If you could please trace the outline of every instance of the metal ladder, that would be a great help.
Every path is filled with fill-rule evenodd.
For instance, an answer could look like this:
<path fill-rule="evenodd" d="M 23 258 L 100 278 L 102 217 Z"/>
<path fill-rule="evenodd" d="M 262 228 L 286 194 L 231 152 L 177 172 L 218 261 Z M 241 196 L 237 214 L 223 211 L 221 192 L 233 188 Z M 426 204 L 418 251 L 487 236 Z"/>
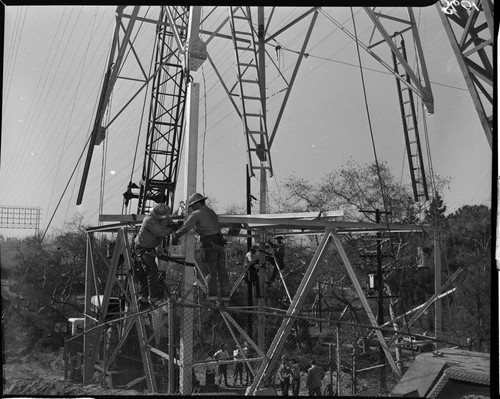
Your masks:
<path fill-rule="evenodd" d="M 396 79 L 399 100 L 406 146 L 407 154 L 410 170 L 410 174 L 415 202 L 423 200 L 429 200 L 429 198 L 420 141 L 419 132 L 414 100 L 412 91 L 398 79 Z M 393 51 L 392 55 L 395 72 L 410 84 L 411 80 L 404 72 L 400 73 L 397 67 L 400 65 Z M 398 49 L 401 53 L 407 62 L 407 55 L 404 40 L 402 39 Z"/>
<path fill-rule="evenodd" d="M 233 44 L 235 51 L 239 96 L 241 100 L 241 116 L 247 144 L 248 163 L 251 176 L 255 176 L 255 171 L 268 169 L 272 177 L 272 169 L 265 113 L 264 92 L 261 88 L 261 84 L 254 33 L 250 11 L 250 7 L 229 7 L 230 20 Z"/>

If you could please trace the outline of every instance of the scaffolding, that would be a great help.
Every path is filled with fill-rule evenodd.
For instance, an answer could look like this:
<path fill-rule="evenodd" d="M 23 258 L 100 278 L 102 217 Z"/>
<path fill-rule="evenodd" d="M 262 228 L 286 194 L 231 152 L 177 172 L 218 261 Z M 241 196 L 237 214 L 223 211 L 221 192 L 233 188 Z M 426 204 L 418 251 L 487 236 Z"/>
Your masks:
<path fill-rule="evenodd" d="M 188 270 L 193 272 L 196 277 L 192 286 L 173 293 L 164 305 L 154 310 L 139 311 L 134 278 L 134 269 L 137 261 L 131 249 L 132 240 L 142 219 L 124 215 L 101 215 L 101 221 L 121 221 L 110 225 L 88 229 L 84 338 L 84 362 L 83 383 L 87 384 L 100 379 L 119 380 L 119 385 L 132 387 L 141 383 L 151 393 L 164 392 L 175 393 L 178 389 L 184 394 L 191 394 L 193 387 L 178 379 L 182 369 L 185 375 L 201 365 L 193 359 L 194 344 L 188 340 L 184 345 L 179 345 L 179 338 L 186 334 L 181 329 L 190 329 L 189 334 L 194 335 L 193 308 L 199 304 L 193 298 L 203 297 L 202 290 L 205 279 L 199 264 L 185 261 L 185 249 L 168 249 L 171 254 L 158 259 L 159 269 L 165 272 L 174 267 L 182 275 Z M 246 393 L 251 394 L 264 386 L 272 375 L 277 361 L 307 295 L 313 289 L 319 267 L 328 250 L 335 250 L 340 256 L 371 325 L 375 330 L 375 335 L 384 352 L 388 364 L 395 375 L 402 374 L 382 334 L 357 276 L 341 242 L 340 236 L 346 234 L 384 232 L 422 232 L 422 226 L 387 224 L 343 222 L 333 221 L 334 217 L 319 217 L 315 214 L 293 216 L 286 214 L 285 218 L 278 215 L 219 215 L 219 221 L 224 228 L 244 227 L 255 232 L 272 229 L 307 234 L 317 234 L 323 237 L 307 268 L 287 310 L 282 313 L 283 320 L 269 347 L 260 347 L 230 313 L 232 308 L 209 308 L 212 314 L 220 314 L 238 348 L 242 349 L 243 341 L 247 342 L 256 354 L 254 358 L 244 359 L 253 376 L 253 383 Z M 115 241 L 110 259 L 98 248 L 96 235 L 111 234 Z M 106 332 L 114 323 L 117 327 L 119 342 L 112 351 L 106 350 Z M 129 361 L 119 371 L 109 369 L 115 363 L 118 353 L 126 352 Z M 180 306 L 181 311 L 190 310 L 182 316 L 183 324 L 174 308 Z M 263 317 L 273 317 L 274 310 L 266 308 Z M 105 284 L 99 277 L 102 268 L 107 272 Z M 184 370 L 186 357 L 191 360 L 188 370 Z M 253 308 L 246 311 L 258 313 Z"/>

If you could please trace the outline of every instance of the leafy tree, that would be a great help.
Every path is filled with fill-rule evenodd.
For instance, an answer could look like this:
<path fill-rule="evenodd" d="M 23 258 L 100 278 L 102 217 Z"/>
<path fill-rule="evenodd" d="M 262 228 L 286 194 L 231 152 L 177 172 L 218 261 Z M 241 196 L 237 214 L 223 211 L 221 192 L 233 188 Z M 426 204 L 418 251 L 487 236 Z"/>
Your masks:
<path fill-rule="evenodd" d="M 425 211 L 425 216 L 424 221 L 431 224 L 435 226 L 445 227 L 446 223 L 446 218 L 445 214 L 446 210 L 446 206 L 439 192 L 436 192 L 434 198 L 432 198 L 429 208 Z"/>
<path fill-rule="evenodd" d="M 489 351 L 490 344 L 491 298 L 491 211 L 486 205 L 465 205 L 447 217 L 448 226 L 446 240 L 446 257 L 450 271 L 453 272 L 460 267 L 464 269 L 456 283 L 457 291 L 454 295 L 450 310 L 454 315 L 449 319 L 450 324 L 449 329 L 456 337 L 462 341 L 469 337 L 476 341 L 476 347 L 480 350 Z"/>
<path fill-rule="evenodd" d="M 281 205 L 284 209 L 288 204 L 294 204 L 295 210 L 315 211 L 337 209 L 342 209 L 344 213 L 344 220 L 364 222 L 368 221 L 375 222 L 376 218 L 375 209 L 381 211 L 382 223 L 386 221 L 392 223 L 413 223 L 418 221 L 422 206 L 414 203 L 410 187 L 397 181 L 386 162 L 381 162 L 378 166 L 374 163 L 359 164 L 352 161 L 337 171 L 333 171 L 325 175 L 321 182 L 316 185 L 295 177 L 290 177 L 285 183 L 288 195 Z M 408 235 L 401 234 L 384 240 L 383 248 L 384 254 L 391 253 L 395 257 L 388 262 L 386 269 L 411 266 L 416 268 L 416 247 L 409 245 Z M 362 273 L 366 273 L 373 269 L 373 262 L 359 256 L 369 252 L 373 252 L 376 248 L 376 241 L 373 236 L 371 240 L 355 236 L 345 236 L 347 245 L 346 249 L 353 264 Z M 335 263 L 341 262 L 337 258 Z"/>
<path fill-rule="evenodd" d="M 26 306 L 40 310 L 47 308 L 67 316 L 82 313 L 82 307 L 76 302 L 76 295 L 83 295 L 85 286 L 86 228 L 82 223 L 83 216 L 77 214 L 63 229 L 52 236 L 48 236 L 42 241 L 40 237 L 33 236 L 17 241 L 14 248 L 10 246 L 10 251 L 14 254 L 8 258 L 10 264 L 4 266 L 18 283 L 18 289 L 20 293 L 28 298 Z"/>
<path fill-rule="evenodd" d="M 431 202 L 415 204 L 411 187 L 399 181 L 392 173 L 386 162 L 361 164 L 351 161 L 341 168 L 325 175 L 319 183 L 314 184 L 304 179 L 291 176 L 285 182 L 286 195 L 277 202 L 280 211 L 316 211 L 340 209 L 344 211 L 343 221 L 376 222 L 376 209 L 381 210 L 381 222 L 411 224 L 430 223 L 429 219 L 437 215 L 441 224 L 445 219 L 444 214 L 446 207 L 440 193 Z M 420 233 L 382 234 L 381 247 L 383 256 L 384 288 L 386 294 L 399 296 L 399 300 L 390 300 L 394 314 L 401 314 L 426 301 L 434 292 L 434 282 L 432 270 L 422 270 L 418 268 L 417 247 L 432 247 L 433 235 Z M 362 285 L 368 283 L 368 274 L 377 271 L 376 259 L 373 255 L 377 247 L 377 236 L 365 235 L 343 235 L 344 247 Z M 330 259 L 329 266 L 319 273 L 324 276 L 334 275 L 336 281 L 349 280 L 341 259 L 335 252 Z M 352 297 L 346 296 L 337 284 L 330 293 L 333 298 L 344 298 L 344 305 L 350 303 L 354 319 L 362 321 L 365 316 L 354 304 Z M 435 190 L 439 193 L 445 189 L 448 183 L 447 179 L 435 176 L 436 185 Z"/>

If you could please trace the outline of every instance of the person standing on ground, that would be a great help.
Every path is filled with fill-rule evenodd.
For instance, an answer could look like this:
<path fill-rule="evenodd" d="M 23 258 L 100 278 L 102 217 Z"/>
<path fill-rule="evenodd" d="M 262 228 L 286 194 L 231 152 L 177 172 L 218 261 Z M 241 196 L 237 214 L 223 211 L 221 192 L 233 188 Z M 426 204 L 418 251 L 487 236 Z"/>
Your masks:
<path fill-rule="evenodd" d="M 322 381 L 325 375 L 324 370 L 320 367 L 316 365 L 316 361 L 314 358 L 310 363 L 310 367 L 307 374 L 307 387 L 309 392 L 309 396 L 321 396 L 321 391 Z"/>
<path fill-rule="evenodd" d="M 134 249 L 135 253 L 141 262 L 139 267 L 134 270 L 134 276 L 138 284 L 137 290 L 139 305 L 140 310 L 149 304 L 155 304 L 162 300 L 164 295 L 159 277 L 156 259 L 157 253 L 155 248 L 161 244 L 163 238 L 175 231 L 175 224 L 170 216 L 170 208 L 165 204 L 158 204 L 152 210 L 149 215 L 145 216 L 142 223 L 139 231 L 134 241 L 135 248 Z"/>
<path fill-rule="evenodd" d="M 233 384 L 236 385 L 238 377 L 239 376 L 240 381 L 240 385 L 243 385 L 243 363 L 241 362 L 235 362 L 234 368 L 233 379 Z M 238 347 L 236 347 L 233 351 L 233 360 L 238 361 L 242 361 L 243 357 Z"/>
<path fill-rule="evenodd" d="M 216 360 L 211 356 L 210 351 L 206 360 L 208 364 L 205 367 L 205 386 L 214 385 L 215 385 L 216 368 L 214 364 L 212 363 Z"/>
<path fill-rule="evenodd" d="M 230 299 L 230 286 L 228 272 L 225 263 L 224 254 L 225 256 L 224 247 L 226 243 L 222 235 L 220 227 L 216 213 L 205 204 L 206 197 L 198 193 L 195 193 L 190 196 L 188 203 L 188 211 L 191 211 L 181 227 L 173 234 L 173 244 L 193 227 L 199 235 L 201 243 L 201 261 L 208 271 L 207 280 L 208 289 L 207 298 L 210 302 L 218 299 L 218 290 L 220 287 L 220 294 L 223 301 L 228 302 Z"/>
<path fill-rule="evenodd" d="M 291 362 L 291 373 L 292 383 L 291 381 L 292 396 L 299 396 L 300 388 L 300 379 L 301 377 L 300 368 L 296 359 L 294 357 Z"/>
<path fill-rule="evenodd" d="M 277 374 L 277 378 L 281 388 L 282 394 L 282 396 L 288 396 L 289 392 L 291 372 L 290 367 L 289 361 L 286 355 L 282 355 L 282 361 L 278 369 Z"/>
<path fill-rule="evenodd" d="M 230 386 L 227 379 L 227 374 L 228 364 L 219 364 L 218 369 L 219 376 L 218 377 L 218 384 L 221 385 L 222 383 L 222 378 L 224 378 L 224 382 L 226 386 Z M 220 348 L 214 355 L 214 359 L 218 361 L 225 360 L 229 359 L 229 355 L 226 349 L 226 345 L 225 344 L 221 344 Z"/>
<path fill-rule="evenodd" d="M 117 357 L 116 355 L 112 362 L 109 362 L 110 357 L 118 345 L 119 339 L 118 327 L 117 323 L 112 323 L 109 327 L 106 332 L 106 341 L 105 350 L 108 363 L 108 370 L 115 370 L 117 366 Z"/>
<path fill-rule="evenodd" d="M 253 375 L 247 362 L 245 362 L 245 372 L 246 376 L 245 380 L 246 380 L 245 384 L 248 385 L 249 383 L 252 384 L 253 382 Z M 245 341 L 242 348 L 243 356 L 246 359 L 248 359 L 249 353 L 248 343 Z"/>

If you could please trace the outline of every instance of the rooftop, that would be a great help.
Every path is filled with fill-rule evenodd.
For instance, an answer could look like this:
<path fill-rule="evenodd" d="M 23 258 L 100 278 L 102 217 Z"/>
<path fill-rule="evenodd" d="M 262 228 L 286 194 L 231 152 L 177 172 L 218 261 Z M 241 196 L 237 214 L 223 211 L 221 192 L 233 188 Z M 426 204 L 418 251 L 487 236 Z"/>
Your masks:
<path fill-rule="evenodd" d="M 436 356 L 433 352 L 423 353 L 417 356 L 413 363 L 403 376 L 392 392 L 392 396 L 407 396 L 412 393 L 416 394 L 420 397 L 436 396 L 446 383 L 449 378 L 468 383 L 472 383 L 486 385 L 490 385 L 490 354 L 486 353 L 474 352 L 456 348 L 444 348 L 439 351 L 443 356 Z"/>

